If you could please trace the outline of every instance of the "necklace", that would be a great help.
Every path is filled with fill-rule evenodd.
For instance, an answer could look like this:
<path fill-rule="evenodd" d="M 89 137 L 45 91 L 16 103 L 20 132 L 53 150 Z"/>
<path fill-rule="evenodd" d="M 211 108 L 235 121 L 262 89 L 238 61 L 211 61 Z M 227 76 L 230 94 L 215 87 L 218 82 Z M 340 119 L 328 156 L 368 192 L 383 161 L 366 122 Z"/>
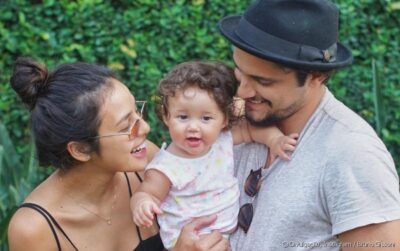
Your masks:
<path fill-rule="evenodd" d="M 90 209 L 80 202 L 76 201 L 69 193 L 69 197 L 80 207 L 90 213 L 96 216 L 107 223 L 107 225 L 112 225 L 112 212 L 115 206 L 117 196 L 116 193 L 114 193 L 111 206 L 110 212 L 108 217 L 105 217 L 98 213 Z M 115 188 L 114 189 L 115 191 Z"/>
<path fill-rule="evenodd" d="M 111 226 L 112 224 L 112 213 L 116 203 L 117 199 L 116 186 L 114 186 L 113 191 L 114 192 L 111 205 L 110 211 L 108 216 L 103 216 L 99 213 L 95 212 L 95 211 L 90 209 L 81 202 L 77 201 L 70 193 L 66 193 L 69 198 L 76 204 L 81 208 L 88 212 L 97 217 L 103 221 L 108 225 Z M 62 183 L 65 190 L 67 190 L 62 180 L 62 178 L 59 178 L 60 182 Z"/>

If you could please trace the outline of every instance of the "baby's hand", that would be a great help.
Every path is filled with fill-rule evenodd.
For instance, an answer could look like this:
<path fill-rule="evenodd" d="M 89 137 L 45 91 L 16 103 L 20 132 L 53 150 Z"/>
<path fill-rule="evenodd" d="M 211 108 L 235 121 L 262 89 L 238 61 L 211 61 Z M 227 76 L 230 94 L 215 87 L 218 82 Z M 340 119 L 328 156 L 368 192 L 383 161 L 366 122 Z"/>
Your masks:
<path fill-rule="evenodd" d="M 140 227 L 141 226 L 149 227 L 152 226 L 154 218 L 154 214 L 162 214 L 163 212 L 155 201 L 150 198 L 144 198 L 136 203 L 133 208 L 133 219 L 135 224 Z"/>
<path fill-rule="evenodd" d="M 290 158 L 287 152 L 293 152 L 297 143 L 297 140 L 299 135 L 297 133 L 293 133 L 288 136 L 284 135 L 279 136 L 274 139 L 273 143 L 270 148 L 270 149 L 272 156 L 278 156 L 284 160 L 290 160 Z"/>

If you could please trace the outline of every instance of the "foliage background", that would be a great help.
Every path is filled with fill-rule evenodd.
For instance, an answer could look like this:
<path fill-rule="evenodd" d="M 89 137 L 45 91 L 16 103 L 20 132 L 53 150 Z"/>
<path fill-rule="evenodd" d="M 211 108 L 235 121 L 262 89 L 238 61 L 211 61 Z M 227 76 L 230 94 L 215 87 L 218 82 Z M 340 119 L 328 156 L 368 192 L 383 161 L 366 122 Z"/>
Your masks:
<path fill-rule="evenodd" d="M 151 100 L 159 80 L 174 64 L 191 59 L 221 60 L 231 64 L 231 46 L 218 32 L 216 24 L 221 17 L 242 12 L 251 0 L 73 0 L 0 0 L 0 183 L 0 249 L 6 250 L 6 230 L 9 218 L 28 192 L 52 170 L 38 167 L 32 149 L 27 112 L 10 87 L 9 82 L 13 61 L 19 56 L 29 56 L 40 60 L 51 68 L 61 63 L 79 61 L 93 62 L 106 65 L 115 70 L 122 81 L 127 84 L 137 98 Z M 341 11 L 340 27 L 341 25 L 340 40 L 352 49 L 355 59 L 353 66 L 345 70 L 339 71 L 331 81 L 329 87 L 339 99 L 352 108 L 374 126 L 393 155 L 397 167 L 399 167 L 400 139 L 400 70 L 400 52 L 398 35 L 400 31 L 400 2 L 392 0 L 335 0 Z M 147 118 L 152 128 L 149 138 L 158 144 L 167 138 L 165 130 L 151 111 Z"/>

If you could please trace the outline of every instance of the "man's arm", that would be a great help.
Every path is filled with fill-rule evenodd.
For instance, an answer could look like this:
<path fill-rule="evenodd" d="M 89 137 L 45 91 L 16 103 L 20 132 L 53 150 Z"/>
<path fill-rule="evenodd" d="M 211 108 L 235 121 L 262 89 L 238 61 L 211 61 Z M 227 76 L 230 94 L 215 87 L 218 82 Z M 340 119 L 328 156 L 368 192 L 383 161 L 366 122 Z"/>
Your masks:
<path fill-rule="evenodd" d="M 342 251 L 362 251 L 385 250 L 393 250 L 400 251 L 400 220 L 394 220 L 396 221 L 391 221 L 377 224 L 373 224 L 347 231 L 339 235 L 339 238 L 342 244 Z"/>
<path fill-rule="evenodd" d="M 339 237 L 344 251 L 376 250 L 400 250 L 400 204 L 399 181 L 394 163 L 382 142 L 378 138 L 366 133 L 352 132 L 340 137 L 335 137 L 340 148 L 336 148 L 324 171 L 324 177 L 321 181 L 322 190 L 333 225 L 332 232 Z"/>

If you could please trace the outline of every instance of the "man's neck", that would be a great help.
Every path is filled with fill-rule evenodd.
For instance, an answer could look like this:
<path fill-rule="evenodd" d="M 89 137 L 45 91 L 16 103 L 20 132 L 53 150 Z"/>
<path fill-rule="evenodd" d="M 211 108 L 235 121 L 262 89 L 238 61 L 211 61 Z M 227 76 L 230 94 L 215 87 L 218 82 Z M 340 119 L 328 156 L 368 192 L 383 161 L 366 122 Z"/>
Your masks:
<path fill-rule="evenodd" d="M 318 107 L 326 91 L 325 85 L 323 85 L 310 96 L 302 108 L 294 114 L 278 124 L 279 129 L 286 135 L 293 133 L 301 133 L 304 127 L 310 118 Z"/>

